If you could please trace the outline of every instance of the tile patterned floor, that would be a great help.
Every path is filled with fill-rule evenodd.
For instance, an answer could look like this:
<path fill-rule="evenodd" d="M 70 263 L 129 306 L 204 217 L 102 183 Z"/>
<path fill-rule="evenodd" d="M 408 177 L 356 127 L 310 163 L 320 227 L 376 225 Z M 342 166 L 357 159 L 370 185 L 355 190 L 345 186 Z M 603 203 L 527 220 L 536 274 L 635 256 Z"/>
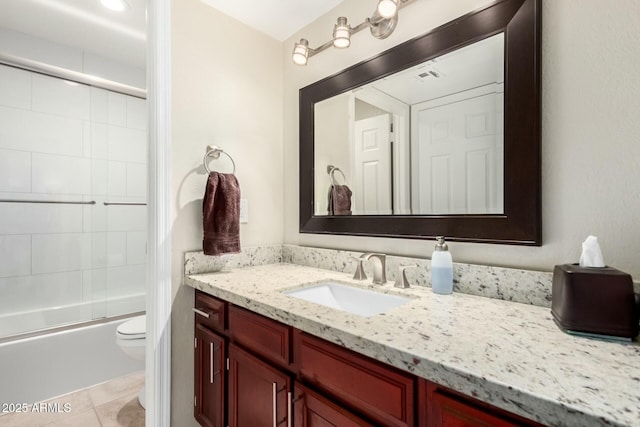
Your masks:
<path fill-rule="evenodd" d="M 144 382 L 144 372 L 137 372 L 95 386 L 52 399 L 41 404 L 37 404 L 27 408 L 27 412 L 19 413 L 11 413 L 0 415 L 0 426 L 7 427 L 145 427 L 145 411 L 138 403 L 137 395 Z M 36 410 L 42 408 L 41 412 Z"/>

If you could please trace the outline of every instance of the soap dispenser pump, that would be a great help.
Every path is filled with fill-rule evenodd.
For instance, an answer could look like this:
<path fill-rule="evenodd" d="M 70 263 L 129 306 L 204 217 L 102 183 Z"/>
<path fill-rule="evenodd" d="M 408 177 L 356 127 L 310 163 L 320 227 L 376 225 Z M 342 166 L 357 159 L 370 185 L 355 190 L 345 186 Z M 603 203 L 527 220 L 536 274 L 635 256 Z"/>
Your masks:
<path fill-rule="evenodd" d="M 431 260 L 431 283 L 433 292 L 439 294 L 451 294 L 453 290 L 453 266 L 451 253 L 448 251 L 448 247 L 443 236 L 438 236 L 434 251 Z"/>

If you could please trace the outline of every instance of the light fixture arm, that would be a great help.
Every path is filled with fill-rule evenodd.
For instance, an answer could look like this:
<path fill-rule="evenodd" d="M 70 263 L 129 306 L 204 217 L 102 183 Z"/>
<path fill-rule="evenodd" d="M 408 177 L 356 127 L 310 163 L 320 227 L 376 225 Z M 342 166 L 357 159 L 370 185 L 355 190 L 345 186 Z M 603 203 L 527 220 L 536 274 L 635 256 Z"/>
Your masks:
<path fill-rule="evenodd" d="M 364 21 L 351 29 L 353 35 L 354 34 L 355 34 L 366 28 L 369 28 L 371 24 L 371 18 L 366 18 Z"/>
<path fill-rule="evenodd" d="M 309 48 L 309 55 L 307 56 L 311 57 L 331 47 L 333 47 L 333 40 L 330 40 L 316 48 Z"/>
<path fill-rule="evenodd" d="M 383 39 L 387 37 L 394 31 L 398 21 L 398 16 L 397 11 L 405 7 L 416 0 L 397 0 L 397 8 L 396 12 L 392 17 L 386 18 L 380 15 L 377 9 L 374 12 L 371 17 L 367 17 L 364 21 L 354 27 L 349 26 L 349 35 L 355 34 L 367 28 L 369 28 L 373 36 L 379 39 Z M 294 56 L 299 46 L 304 43 L 304 50 L 306 53 L 304 60 L 293 60 L 300 65 L 306 65 L 307 59 L 333 46 L 334 46 L 334 38 L 315 48 L 308 47 L 308 43 L 305 39 L 301 39 L 301 41 L 294 46 Z M 338 18 L 343 19 L 346 24 L 346 18 Z"/>

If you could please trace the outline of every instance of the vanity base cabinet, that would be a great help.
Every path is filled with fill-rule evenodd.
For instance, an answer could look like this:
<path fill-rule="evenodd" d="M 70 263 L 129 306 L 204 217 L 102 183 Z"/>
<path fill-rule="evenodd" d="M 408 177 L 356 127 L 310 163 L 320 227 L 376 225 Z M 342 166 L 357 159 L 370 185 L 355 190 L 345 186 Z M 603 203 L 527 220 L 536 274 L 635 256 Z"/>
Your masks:
<path fill-rule="evenodd" d="M 418 427 L 544 427 L 539 424 L 413 375 L 248 310 L 233 305 L 198 291 L 196 295 L 195 345 L 195 418 L 203 427 L 349 427 L 353 426 Z"/>
<path fill-rule="evenodd" d="M 204 427 L 225 427 L 225 396 L 226 392 L 225 373 L 226 356 L 225 351 L 225 338 L 214 333 L 197 322 L 195 328 L 194 357 L 195 380 L 194 413 L 195 419 Z"/>
<path fill-rule="evenodd" d="M 294 427 L 373 427 L 373 425 L 355 415 L 323 396 L 296 382 L 294 388 Z"/>
<path fill-rule="evenodd" d="M 228 375 L 229 381 L 229 427 L 243 427 L 248 426 L 259 427 L 288 426 L 291 409 L 291 380 L 288 374 L 282 372 L 233 344 L 229 344 L 229 359 L 230 363 Z"/>

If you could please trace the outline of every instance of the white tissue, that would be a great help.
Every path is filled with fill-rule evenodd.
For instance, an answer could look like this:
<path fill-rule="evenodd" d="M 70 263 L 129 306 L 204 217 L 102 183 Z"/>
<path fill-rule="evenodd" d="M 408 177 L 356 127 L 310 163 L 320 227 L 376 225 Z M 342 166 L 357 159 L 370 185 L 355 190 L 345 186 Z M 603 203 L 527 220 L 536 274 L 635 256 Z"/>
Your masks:
<path fill-rule="evenodd" d="M 582 244 L 582 253 L 580 258 L 579 265 L 583 267 L 605 267 L 601 250 L 598 241 L 597 237 L 589 235 L 586 239 Z"/>

